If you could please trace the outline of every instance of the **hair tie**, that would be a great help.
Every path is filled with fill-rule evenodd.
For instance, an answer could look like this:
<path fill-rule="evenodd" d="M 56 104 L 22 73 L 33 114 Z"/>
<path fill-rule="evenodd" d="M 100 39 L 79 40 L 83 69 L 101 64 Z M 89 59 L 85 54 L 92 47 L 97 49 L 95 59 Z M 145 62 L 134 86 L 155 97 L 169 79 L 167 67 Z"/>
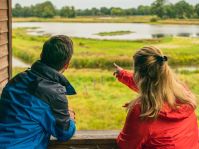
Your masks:
<path fill-rule="evenodd" d="M 163 62 L 168 60 L 167 56 L 157 56 L 157 61 L 159 62 Z"/>
<path fill-rule="evenodd" d="M 163 56 L 163 60 L 166 61 L 168 60 L 167 56 Z"/>

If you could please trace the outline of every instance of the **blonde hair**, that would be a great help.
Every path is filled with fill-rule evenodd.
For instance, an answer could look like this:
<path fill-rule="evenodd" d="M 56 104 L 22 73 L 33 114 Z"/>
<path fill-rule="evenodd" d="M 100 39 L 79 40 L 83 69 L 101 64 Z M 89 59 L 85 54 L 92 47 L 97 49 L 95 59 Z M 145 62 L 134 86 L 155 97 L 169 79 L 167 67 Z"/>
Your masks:
<path fill-rule="evenodd" d="M 132 107 L 134 103 L 139 101 L 141 105 L 141 112 L 140 117 L 143 118 L 154 118 L 154 119 L 158 117 L 158 114 L 162 107 L 164 103 L 166 103 L 173 109 L 177 108 L 179 104 L 189 104 L 193 106 L 195 109 L 196 105 L 196 102 L 194 94 L 184 87 L 183 85 L 177 78 L 170 68 L 166 61 L 167 61 L 167 57 L 163 55 L 162 51 L 159 49 L 155 47 L 143 47 L 135 53 L 134 58 L 133 56 L 134 62 L 134 79 L 138 86 L 140 95 L 138 99 L 130 104 L 130 107 Z"/>

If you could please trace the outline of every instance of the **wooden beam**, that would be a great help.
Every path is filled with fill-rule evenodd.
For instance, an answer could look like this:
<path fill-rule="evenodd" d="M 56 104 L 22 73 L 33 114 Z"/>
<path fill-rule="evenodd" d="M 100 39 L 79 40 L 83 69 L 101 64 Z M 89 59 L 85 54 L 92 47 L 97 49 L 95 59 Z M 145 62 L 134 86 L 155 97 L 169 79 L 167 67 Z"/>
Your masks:
<path fill-rule="evenodd" d="M 8 70 L 10 71 L 8 71 L 9 75 L 9 79 L 13 78 L 12 77 L 12 2 L 11 0 L 7 0 L 8 8 L 9 8 L 7 12 L 8 14 L 8 31 L 9 29 L 8 35 L 8 39 L 9 43 L 8 45 L 9 57 L 8 55 L 9 66 Z"/>
<path fill-rule="evenodd" d="M 66 142 L 61 142 L 63 143 L 56 141 L 53 137 L 52 139 L 49 146 L 49 149 L 64 149 L 68 148 L 75 149 L 84 149 L 82 148 L 91 149 L 118 149 L 116 142 L 117 135 L 120 133 L 117 131 L 109 131 L 103 130 L 101 131 L 78 131 L 75 135 L 70 141 Z"/>

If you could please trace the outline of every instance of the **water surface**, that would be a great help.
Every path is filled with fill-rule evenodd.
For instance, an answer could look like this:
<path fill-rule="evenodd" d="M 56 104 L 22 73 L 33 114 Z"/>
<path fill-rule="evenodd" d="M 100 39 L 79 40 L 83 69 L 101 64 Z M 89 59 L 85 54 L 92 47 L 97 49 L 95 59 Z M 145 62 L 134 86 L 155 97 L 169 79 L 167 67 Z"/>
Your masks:
<path fill-rule="evenodd" d="M 37 29 L 35 29 L 29 30 L 29 34 L 36 35 L 41 35 L 48 34 L 53 35 L 64 34 L 73 37 L 87 38 L 102 39 L 124 40 L 130 40 L 147 39 L 158 38 L 166 36 L 173 36 L 194 37 L 199 37 L 199 25 L 154 25 L 150 24 L 128 23 L 63 23 L 41 22 L 24 22 L 22 23 L 13 23 L 13 28 L 24 27 L 37 27 Z M 114 31 L 129 31 L 133 32 L 131 34 L 112 36 L 103 36 L 97 35 L 98 33 L 103 32 L 112 32 Z"/>

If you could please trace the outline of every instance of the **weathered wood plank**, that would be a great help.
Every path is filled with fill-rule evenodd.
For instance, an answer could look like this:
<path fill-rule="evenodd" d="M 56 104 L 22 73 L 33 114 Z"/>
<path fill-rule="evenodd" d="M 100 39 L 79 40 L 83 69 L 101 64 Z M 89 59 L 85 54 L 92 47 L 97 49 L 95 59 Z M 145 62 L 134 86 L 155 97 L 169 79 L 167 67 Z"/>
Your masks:
<path fill-rule="evenodd" d="M 8 10 L 4 9 L 6 10 L 1 9 L 3 10 L 0 10 L 0 20 L 4 20 L 8 19 Z"/>
<path fill-rule="evenodd" d="M 8 45 L 6 43 L 5 45 L 1 45 L 0 48 L 0 58 L 5 56 L 8 55 Z"/>
<path fill-rule="evenodd" d="M 0 95 L 2 91 L 6 84 L 7 84 L 8 80 L 4 80 L 3 82 L 0 82 Z"/>
<path fill-rule="evenodd" d="M 0 9 L 8 9 L 8 5 L 7 0 L 0 0 Z"/>
<path fill-rule="evenodd" d="M 8 68 L 3 68 L 5 69 L 0 70 L 0 82 L 1 82 L 8 79 Z"/>
<path fill-rule="evenodd" d="M 8 43 L 8 33 L 1 33 L 0 36 L 0 45 L 7 43 Z"/>
<path fill-rule="evenodd" d="M 4 69 L 4 68 L 8 67 L 8 56 L 6 56 L 1 58 L 0 59 L 0 70 Z"/>
<path fill-rule="evenodd" d="M 78 131 L 75 135 L 70 141 L 61 143 L 56 141 L 57 140 L 51 140 L 49 147 L 49 149 L 118 149 L 116 142 L 116 138 L 119 132 L 117 131 Z"/>
<path fill-rule="evenodd" d="M 0 33 L 3 33 L 8 32 L 8 22 L 7 21 L 3 21 L 1 22 L 0 23 Z"/>

